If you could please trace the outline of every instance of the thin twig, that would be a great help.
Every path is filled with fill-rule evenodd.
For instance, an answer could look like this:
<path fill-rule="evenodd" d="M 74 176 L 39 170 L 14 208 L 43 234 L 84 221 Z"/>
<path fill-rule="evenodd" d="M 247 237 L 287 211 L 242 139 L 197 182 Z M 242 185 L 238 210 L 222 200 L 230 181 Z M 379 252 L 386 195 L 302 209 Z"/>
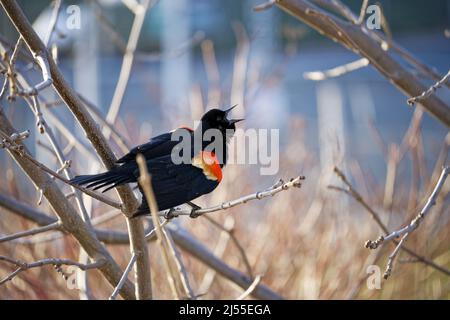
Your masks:
<path fill-rule="evenodd" d="M 167 251 L 167 247 L 165 245 L 165 240 L 160 223 L 158 215 L 159 211 L 157 207 L 157 203 L 152 189 L 151 180 L 150 176 L 148 172 L 147 164 L 144 157 L 139 153 L 136 158 L 136 161 L 138 165 L 140 174 L 139 181 L 150 208 L 153 224 L 155 226 L 155 230 L 158 244 L 160 248 L 163 258 L 164 267 L 165 267 L 170 287 L 172 292 L 175 299 L 179 299 L 178 293 L 175 284 L 175 277 L 172 273 L 169 260 L 169 255 Z"/>
<path fill-rule="evenodd" d="M 350 22 L 354 24 L 358 24 L 358 17 L 345 5 L 340 1 L 336 0 L 314 0 L 312 1 L 322 7 L 326 8 L 331 9 L 341 15 Z"/>
<path fill-rule="evenodd" d="M 334 171 L 338 177 L 342 180 L 347 187 L 347 189 L 343 189 L 339 187 L 329 186 L 328 188 L 340 191 L 340 190 L 344 190 L 344 192 L 353 198 L 365 208 L 383 231 L 386 235 L 390 233 L 386 226 L 381 220 L 378 213 L 373 210 L 367 203 L 363 198 L 350 183 L 344 174 L 339 168 L 335 167 Z M 403 245 L 400 249 L 406 252 L 410 255 L 419 260 L 423 263 L 443 273 L 450 276 L 450 270 L 435 263 L 431 260 L 422 256 L 421 256 L 414 251 Z M 394 244 L 398 245 L 398 241 L 394 240 L 393 241 Z"/>
<path fill-rule="evenodd" d="M 244 289 L 249 287 L 253 280 L 243 273 L 227 264 L 215 253 L 211 252 L 203 243 L 197 240 L 190 234 L 175 224 L 171 224 L 168 229 L 178 247 L 190 254 L 213 270 L 230 281 L 237 284 Z M 15 214 L 32 221 L 40 225 L 45 225 L 58 221 L 53 217 L 51 217 L 25 204 L 0 194 L 0 205 Z M 129 243 L 129 235 L 125 232 L 109 230 L 94 229 L 95 234 L 99 240 L 107 244 L 114 245 L 121 245 Z M 251 295 L 258 299 L 282 299 L 282 297 L 261 283 Z M 147 241 L 153 240 L 155 233 L 154 227 L 146 236 Z M 168 225 L 171 220 L 165 220 L 160 224 L 163 226 Z M 116 286 L 123 274 L 121 271 L 118 279 L 114 286 Z"/>
<path fill-rule="evenodd" d="M 207 208 L 195 209 L 191 210 L 189 209 L 185 209 L 175 208 L 171 213 L 174 217 L 182 215 L 186 215 L 198 217 L 199 216 L 210 213 L 228 209 L 248 202 L 254 200 L 260 200 L 267 197 L 273 196 L 278 193 L 286 190 L 292 187 L 299 188 L 301 187 L 301 181 L 306 178 L 303 176 L 299 176 L 291 179 L 287 182 L 284 182 L 281 178 L 278 182 L 268 189 L 244 196 L 234 200 L 224 202 L 218 205 L 212 206 Z M 159 213 L 160 216 L 165 216 L 165 213 Z"/>
<path fill-rule="evenodd" d="M 227 248 L 230 237 L 229 233 L 225 231 L 222 231 L 219 236 L 219 238 L 213 250 L 213 254 L 219 259 L 223 259 L 223 256 Z M 207 293 L 212 285 L 216 276 L 217 272 L 214 268 L 209 268 L 205 273 L 202 280 L 200 285 L 198 288 L 198 292 Z M 231 229 L 234 224 L 234 220 L 232 216 L 227 216 L 224 223 L 224 229 Z"/>
<path fill-rule="evenodd" d="M 425 75 L 436 81 L 437 81 L 443 77 L 432 68 L 426 65 L 420 61 L 409 52 L 398 44 L 392 41 L 388 34 L 387 37 L 383 34 L 375 30 L 370 30 L 365 27 L 363 23 L 359 25 L 363 32 L 376 41 L 383 48 L 392 49 L 402 57 L 409 64 L 414 68 Z M 338 0 L 315 0 L 313 1 L 321 6 L 328 8 L 340 14 L 354 24 L 357 24 L 358 18 L 345 4 Z M 382 10 L 382 23 L 383 29 L 386 29 L 386 25 L 384 15 Z M 450 83 L 445 84 L 450 88 Z"/>
<path fill-rule="evenodd" d="M 188 299 L 191 300 L 197 298 L 193 291 L 190 285 L 189 281 L 189 277 L 180 253 L 175 244 L 171 235 L 163 228 L 161 228 L 167 244 L 168 250 L 171 254 L 173 261 L 175 265 L 176 271 L 173 272 L 176 277 L 177 282 L 180 289 L 184 291 L 184 299 Z"/>
<path fill-rule="evenodd" d="M 75 266 L 85 271 L 86 270 L 95 269 L 99 268 L 105 264 L 105 260 L 99 260 L 93 263 L 89 264 L 82 264 L 78 262 L 67 259 L 59 259 L 53 258 L 43 259 L 35 262 L 29 263 L 25 262 L 15 259 L 4 256 L 0 256 L 0 260 L 14 265 L 18 267 L 15 271 L 0 281 L 0 285 L 1 285 L 11 280 L 21 272 L 32 268 L 41 267 L 47 265 L 54 265 L 57 270 L 59 271 L 61 265 L 68 265 Z"/>
<path fill-rule="evenodd" d="M 444 84 L 450 79 L 450 69 L 445 76 L 425 91 L 423 92 L 419 95 L 408 99 L 407 102 L 409 105 L 413 105 L 418 102 L 422 101 L 430 96 L 435 92 Z"/>
<path fill-rule="evenodd" d="M 48 31 L 43 41 L 46 47 L 48 47 L 50 43 L 51 38 L 57 26 L 57 24 L 62 2 L 61 0 L 55 0 L 53 1 L 54 5 L 48 29 Z"/>
<path fill-rule="evenodd" d="M 119 282 L 112 293 L 109 299 L 110 300 L 115 300 L 128 277 L 128 276 L 131 271 L 132 270 L 137 258 L 136 254 L 133 253 L 131 258 Z"/>
<path fill-rule="evenodd" d="M 85 223 L 73 206 L 66 198 L 64 194 L 52 179 L 43 170 L 37 170 L 35 166 L 29 161 L 20 155 L 20 152 L 30 154 L 26 147 L 22 145 L 22 149 L 16 152 L 9 150 L 11 156 L 30 179 L 35 186 L 43 190 L 43 194 L 63 225 L 65 231 L 71 234 L 94 260 L 102 259 L 106 261 L 104 266 L 99 267 L 99 270 L 104 277 L 111 285 L 115 286 L 118 282 L 122 273 L 119 267 L 105 247 L 98 239 L 104 236 L 110 237 L 109 234 L 100 236 L 101 232 L 97 232 L 90 226 Z M 17 205 L 10 201 L 6 201 L 6 205 L 14 212 L 45 225 L 57 221 L 56 219 L 39 213 L 23 204 Z M 0 107 L 0 129 L 9 135 L 13 135 L 17 130 L 13 127 Z M 135 288 L 131 282 L 127 281 L 121 290 L 121 294 L 124 298 L 131 299 L 135 298 L 134 290 Z M 8 2 L 8 5 L 16 5 L 12 2 Z M 0 1 L 4 5 L 4 0 Z"/>
<path fill-rule="evenodd" d="M 369 65 L 370 64 L 369 60 L 365 58 L 362 58 L 355 61 L 323 71 L 312 71 L 303 73 L 303 77 L 308 80 L 316 81 L 320 81 L 341 76 L 347 73 L 360 69 Z"/>
<path fill-rule="evenodd" d="M 220 258 L 219 258 L 207 248 L 205 246 L 202 242 L 194 238 L 187 232 L 175 224 L 173 223 L 166 229 L 169 229 L 177 245 L 182 249 L 188 252 L 194 257 L 198 259 L 227 279 L 240 286 L 241 288 L 246 289 L 250 286 L 254 279 L 252 279 L 243 273 L 229 266 Z M 259 284 L 251 294 L 254 297 L 258 299 L 262 299 L 277 300 L 284 298 L 281 296 L 262 284 Z"/>
<path fill-rule="evenodd" d="M 394 261 L 397 255 L 403 244 L 407 239 L 410 234 L 419 227 L 421 223 L 430 210 L 433 205 L 435 205 L 437 197 L 443 186 L 450 171 L 450 167 L 445 167 L 442 171 L 439 180 L 438 180 L 434 189 L 423 208 L 417 216 L 405 227 L 395 231 L 386 236 L 380 236 L 376 241 L 368 240 L 366 243 L 366 247 L 372 249 L 378 248 L 381 244 L 398 238 L 401 236 L 403 236 L 390 256 L 388 262 L 386 270 L 384 274 L 384 278 L 386 279 L 390 276 L 393 266 Z"/>
<path fill-rule="evenodd" d="M 15 97 L 18 93 L 16 82 L 16 76 L 17 76 L 15 68 L 15 61 L 21 49 L 23 43 L 23 39 L 20 35 L 15 45 L 10 59 L 8 59 L 8 52 L 5 50 L 2 55 L 3 55 L 3 59 L 5 64 L 5 68 L 6 70 L 4 83 L 0 92 L 0 100 L 6 91 L 7 86 L 9 81 L 9 88 L 10 94 L 9 92 L 8 100 L 14 101 Z"/>
<path fill-rule="evenodd" d="M 134 55 L 145 18 L 148 9 L 151 3 L 151 0 L 143 0 L 139 10 L 134 11 L 135 15 L 122 63 L 121 69 L 112 100 L 106 118 L 106 122 L 114 124 L 119 112 L 126 89 L 133 65 Z M 112 132 L 106 127 L 103 132 L 107 140 Z M 153 1 L 152 5 L 156 2 L 157 1 Z"/>
<path fill-rule="evenodd" d="M 87 0 L 91 5 L 93 9 L 93 12 L 98 22 L 100 22 L 100 27 L 102 27 L 105 32 L 110 36 L 112 42 L 125 54 L 126 48 L 126 42 L 122 37 L 116 30 L 114 25 L 104 14 L 105 8 L 96 0 Z"/>
<path fill-rule="evenodd" d="M 348 23 L 314 5 L 310 2 L 305 0 L 285 0 L 281 1 L 277 1 L 276 5 L 285 11 L 314 28 L 326 36 L 334 40 L 363 57 L 367 58 L 376 69 L 390 81 L 408 96 L 414 96 L 426 90 L 425 86 L 416 79 L 415 75 L 405 68 L 402 64 L 395 60 L 394 56 L 380 44 L 379 35 L 374 32 L 370 32 L 362 25 L 356 25 L 352 23 Z M 446 125 L 450 127 L 450 107 L 439 98 L 435 96 L 431 96 L 422 102 L 422 106 L 429 112 Z M 357 21 L 357 17 L 347 7 L 337 0 L 330 1 L 320 0 L 315 2 L 324 2 L 327 4 L 339 9 L 351 21 Z"/>
<path fill-rule="evenodd" d="M 254 6 L 253 9 L 256 12 L 260 12 L 271 8 L 276 2 L 276 0 L 270 0 L 266 2 L 259 5 Z"/>
<path fill-rule="evenodd" d="M 103 126 L 107 128 L 111 131 L 111 135 L 112 137 L 118 145 L 123 153 L 126 153 L 131 149 L 129 144 L 126 138 L 118 131 L 114 125 L 106 120 L 103 116 L 100 110 L 84 97 L 80 93 L 79 96 L 82 101 L 85 105 L 86 107 L 95 117 L 97 119 L 101 122 Z"/>
<path fill-rule="evenodd" d="M 252 283 L 245 292 L 244 292 L 235 300 L 243 300 L 247 298 L 247 297 L 251 295 L 251 294 L 256 288 L 260 282 L 262 278 L 261 275 L 257 275 Z"/>
<path fill-rule="evenodd" d="M 360 25 L 363 23 L 366 12 L 369 2 L 369 0 L 363 0 L 363 2 L 361 6 L 360 13 L 359 17 L 357 21 L 357 24 Z"/>
<path fill-rule="evenodd" d="M 109 299 L 110 300 L 115 300 L 117 297 L 119 293 L 129 274 L 133 268 L 135 263 L 136 263 L 136 255 L 133 253 L 131 258 L 119 282 L 115 288 Z M 156 234 L 156 228 L 154 228 L 144 236 L 148 240 L 149 240 L 153 239 Z M 165 220 L 160 224 L 161 228 L 162 228 L 171 220 Z"/>
<path fill-rule="evenodd" d="M 248 275 L 252 278 L 253 278 L 253 271 L 246 253 L 244 249 L 235 235 L 233 228 L 229 229 L 219 223 L 209 216 L 205 215 L 204 217 L 212 224 L 216 227 L 225 232 L 228 233 L 228 234 L 230 238 L 233 242 L 238 250 L 246 267 Z"/>
<path fill-rule="evenodd" d="M 108 198 L 101 195 L 89 189 L 80 186 L 74 183 L 52 170 L 33 158 L 31 155 L 26 152 L 21 152 L 22 148 L 22 145 L 18 144 L 11 139 L 7 134 L 0 130 L 0 135 L 3 139 L 3 145 L 6 141 L 8 144 L 3 146 L 17 153 L 21 156 L 29 160 L 32 164 L 54 177 L 92 197 L 98 200 L 115 208 L 120 209 L 122 208 L 121 204 Z"/>
<path fill-rule="evenodd" d="M 61 222 L 57 221 L 46 226 L 39 227 L 34 229 L 18 232 L 13 234 L 1 237 L 0 238 L 0 243 L 9 241 L 24 237 L 30 236 L 46 232 L 53 230 L 56 230 L 61 229 L 62 225 Z"/>

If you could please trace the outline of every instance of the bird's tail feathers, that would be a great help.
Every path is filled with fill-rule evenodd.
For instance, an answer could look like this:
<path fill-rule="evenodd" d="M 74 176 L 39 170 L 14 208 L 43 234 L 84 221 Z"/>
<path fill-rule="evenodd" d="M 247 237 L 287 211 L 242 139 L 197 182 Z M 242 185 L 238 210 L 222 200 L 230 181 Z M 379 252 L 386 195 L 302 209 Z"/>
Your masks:
<path fill-rule="evenodd" d="M 93 188 L 93 190 L 97 190 L 102 188 L 106 188 L 101 192 L 105 192 L 113 188 L 123 184 L 128 183 L 135 182 L 134 177 L 126 173 L 122 173 L 117 170 L 113 170 L 108 172 L 92 175 L 82 175 L 74 177 L 71 182 L 82 186 L 86 185 L 87 188 Z"/>

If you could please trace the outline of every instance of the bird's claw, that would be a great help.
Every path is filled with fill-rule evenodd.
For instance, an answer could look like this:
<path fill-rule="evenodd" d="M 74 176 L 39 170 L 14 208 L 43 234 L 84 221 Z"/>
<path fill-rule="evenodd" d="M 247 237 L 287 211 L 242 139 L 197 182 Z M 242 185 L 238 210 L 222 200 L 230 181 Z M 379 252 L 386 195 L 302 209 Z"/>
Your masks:
<path fill-rule="evenodd" d="M 197 213 L 197 210 L 199 209 L 193 208 L 190 213 L 189 217 L 194 219 L 195 218 L 199 217 L 201 214 Z"/>
<path fill-rule="evenodd" d="M 175 208 L 171 208 L 165 213 L 164 218 L 167 220 L 169 220 L 174 218 L 178 216 L 176 213 L 176 212 Z"/>
<path fill-rule="evenodd" d="M 186 203 L 192 208 L 189 216 L 191 218 L 196 218 L 200 216 L 202 214 L 197 213 L 198 210 L 202 208 L 201 207 L 192 202 L 190 202 L 190 201 Z"/>

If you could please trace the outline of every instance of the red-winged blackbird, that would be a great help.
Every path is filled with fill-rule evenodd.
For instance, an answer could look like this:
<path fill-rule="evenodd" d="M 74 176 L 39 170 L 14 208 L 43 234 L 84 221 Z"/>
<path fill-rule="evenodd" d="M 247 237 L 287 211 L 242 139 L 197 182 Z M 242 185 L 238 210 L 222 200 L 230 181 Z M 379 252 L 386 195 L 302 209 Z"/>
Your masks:
<path fill-rule="evenodd" d="M 170 209 L 188 202 L 212 191 L 217 187 L 222 178 L 222 168 L 226 164 L 227 154 L 227 143 L 235 131 L 235 123 L 243 119 L 233 120 L 226 118 L 233 107 L 225 111 L 217 109 L 213 109 L 207 112 L 202 116 L 200 124 L 195 131 L 189 128 L 182 127 L 155 137 L 151 138 L 149 142 L 136 147 L 116 162 L 117 166 L 106 172 L 94 175 L 83 175 L 73 178 L 72 182 L 80 185 L 84 185 L 95 190 L 105 188 L 103 192 L 124 184 L 137 182 L 139 177 L 139 171 L 136 161 L 137 154 L 142 154 L 146 159 L 148 170 L 152 177 L 152 184 L 159 210 Z M 174 162 L 172 156 L 175 147 L 180 148 L 180 140 L 174 137 L 180 137 L 183 133 L 190 138 L 189 160 L 182 163 Z M 205 142 L 204 133 L 210 129 L 216 129 L 221 136 L 222 144 L 218 147 L 222 150 L 207 151 L 215 139 Z M 149 207 L 144 196 L 141 204 L 134 216 L 144 215 L 150 213 Z M 196 151 L 194 137 L 201 140 L 200 148 Z M 175 152 L 181 157 L 186 150 L 182 149 Z M 222 153 L 218 158 L 218 151 Z"/>

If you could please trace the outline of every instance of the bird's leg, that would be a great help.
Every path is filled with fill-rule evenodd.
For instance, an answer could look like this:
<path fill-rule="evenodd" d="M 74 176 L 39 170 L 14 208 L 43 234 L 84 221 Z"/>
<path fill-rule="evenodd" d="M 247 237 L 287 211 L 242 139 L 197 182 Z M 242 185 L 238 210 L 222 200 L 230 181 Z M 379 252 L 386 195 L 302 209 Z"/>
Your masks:
<path fill-rule="evenodd" d="M 176 209 L 175 208 L 171 208 L 165 213 L 164 218 L 167 220 L 169 220 L 174 218 L 178 216 L 175 212 L 176 212 Z"/>
<path fill-rule="evenodd" d="M 190 201 L 185 204 L 187 204 L 192 208 L 191 212 L 189 216 L 191 217 L 189 218 L 196 218 L 201 215 L 195 212 L 200 209 L 201 209 L 201 207 L 197 205 Z"/>

